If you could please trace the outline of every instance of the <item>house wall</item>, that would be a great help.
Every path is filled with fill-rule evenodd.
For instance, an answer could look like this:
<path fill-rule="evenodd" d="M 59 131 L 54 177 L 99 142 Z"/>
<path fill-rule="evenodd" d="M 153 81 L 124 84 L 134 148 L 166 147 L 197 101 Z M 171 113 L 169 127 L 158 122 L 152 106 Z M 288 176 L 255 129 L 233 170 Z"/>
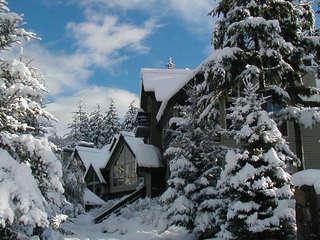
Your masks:
<path fill-rule="evenodd" d="M 87 173 L 85 177 L 85 182 L 87 187 L 98 196 L 100 197 L 104 196 L 104 195 L 108 190 L 107 184 L 100 182 L 100 181 L 95 171 L 91 165 L 90 166 Z"/>
<path fill-rule="evenodd" d="M 149 93 L 147 96 L 147 100 L 146 111 L 150 113 L 150 136 L 147 143 L 156 146 L 161 149 L 161 130 L 158 125 L 157 122 L 156 117 L 158 110 L 160 106 L 160 103 L 156 101 L 156 99 L 154 95 L 154 93 Z"/>
<path fill-rule="evenodd" d="M 138 185 L 138 177 L 136 173 L 136 169 L 135 158 L 134 154 L 132 153 L 127 144 L 124 143 L 124 141 L 119 142 L 116 147 L 110 160 L 111 164 L 108 176 L 109 178 L 109 193 L 112 194 L 129 191 L 135 190 Z M 119 181 L 119 174 L 117 162 L 119 165 L 119 161 L 123 161 L 124 165 L 123 166 L 124 169 L 130 165 L 132 166 L 129 170 L 127 169 L 123 171 L 133 171 L 131 172 L 135 174 L 135 179 L 132 178 L 134 176 L 130 175 L 132 179 L 132 182 L 125 182 Z M 134 169 L 131 168 L 134 167 Z"/>
<path fill-rule="evenodd" d="M 309 129 L 301 127 L 302 142 L 304 151 L 305 164 L 305 168 L 308 169 L 316 168 L 319 169 L 320 167 L 320 123 L 314 127 Z M 165 148 L 165 136 L 164 131 L 169 127 L 168 123 L 171 117 L 177 115 L 174 110 L 174 106 L 178 103 L 185 102 L 185 100 L 182 96 L 177 94 L 169 101 L 166 109 L 163 115 L 159 124 L 158 123 L 161 134 L 162 141 L 161 144 L 161 149 Z M 287 141 L 292 151 L 296 153 L 295 135 L 294 126 L 293 122 L 286 122 L 288 135 L 284 137 Z M 219 107 L 220 109 L 220 122 L 222 127 L 226 128 L 227 125 L 226 120 L 226 104 L 227 100 L 225 97 L 220 103 Z M 226 136 L 222 136 L 220 141 L 216 143 L 219 145 L 223 145 L 231 147 L 236 147 L 236 142 L 232 139 Z M 169 174 L 168 170 L 166 176 Z M 290 171 L 294 171 L 291 168 Z M 167 165 L 167 163 L 164 164 Z"/>
<path fill-rule="evenodd" d="M 308 169 L 320 169 L 320 123 L 313 128 L 302 128 L 302 138 L 304 151 L 305 161 L 305 168 Z"/>
<path fill-rule="evenodd" d="M 305 185 L 298 188 L 297 187 L 295 192 L 296 208 L 296 217 L 298 230 L 297 233 L 299 240 L 320 239 L 320 195 L 316 193 L 314 187 Z"/>

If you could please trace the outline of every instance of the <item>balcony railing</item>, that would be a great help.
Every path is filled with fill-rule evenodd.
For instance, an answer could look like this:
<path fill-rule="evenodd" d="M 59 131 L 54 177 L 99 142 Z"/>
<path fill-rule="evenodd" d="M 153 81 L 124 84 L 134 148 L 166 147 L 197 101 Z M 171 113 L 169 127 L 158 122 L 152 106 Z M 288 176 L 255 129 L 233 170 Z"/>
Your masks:
<path fill-rule="evenodd" d="M 150 124 L 151 120 L 150 122 L 151 116 L 150 118 L 150 113 L 142 112 L 138 112 L 136 119 L 137 127 L 150 127 Z"/>

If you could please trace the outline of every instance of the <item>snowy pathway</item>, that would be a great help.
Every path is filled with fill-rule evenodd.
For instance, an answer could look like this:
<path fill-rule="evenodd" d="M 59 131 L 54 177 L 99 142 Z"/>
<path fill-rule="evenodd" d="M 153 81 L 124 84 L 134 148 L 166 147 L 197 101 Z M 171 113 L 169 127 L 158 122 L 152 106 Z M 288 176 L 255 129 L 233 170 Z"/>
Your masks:
<path fill-rule="evenodd" d="M 166 231 L 160 231 L 163 229 L 164 221 L 161 216 L 160 207 L 154 202 L 144 199 L 122 210 L 120 216 L 112 215 L 102 223 L 94 224 L 93 218 L 97 215 L 97 212 L 91 212 L 80 216 L 72 222 L 69 222 L 62 224 L 64 230 L 74 233 L 73 235 L 68 235 L 64 236 L 63 240 L 192 240 L 193 236 L 178 228 L 173 228 L 173 227 Z"/>

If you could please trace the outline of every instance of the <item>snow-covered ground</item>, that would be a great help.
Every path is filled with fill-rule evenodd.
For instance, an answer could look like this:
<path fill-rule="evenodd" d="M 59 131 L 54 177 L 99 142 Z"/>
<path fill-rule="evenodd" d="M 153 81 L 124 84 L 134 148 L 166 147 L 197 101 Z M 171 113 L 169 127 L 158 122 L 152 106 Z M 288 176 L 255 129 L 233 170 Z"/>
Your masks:
<path fill-rule="evenodd" d="M 102 212 L 102 209 L 93 210 L 88 213 L 81 215 L 75 219 L 71 219 L 61 225 L 64 231 L 68 232 L 69 235 L 61 236 L 61 240 L 183 240 L 190 240 L 195 239 L 193 235 L 188 233 L 183 229 L 175 227 L 171 227 L 165 231 L 166 221 L 161 210 L 161 207 L 158 203 L 158 199 L 141 199 L 121 210 L 118 216 L 114 214 L 110 216 L 104 221 L 95 225 L 93 219 Z"/>

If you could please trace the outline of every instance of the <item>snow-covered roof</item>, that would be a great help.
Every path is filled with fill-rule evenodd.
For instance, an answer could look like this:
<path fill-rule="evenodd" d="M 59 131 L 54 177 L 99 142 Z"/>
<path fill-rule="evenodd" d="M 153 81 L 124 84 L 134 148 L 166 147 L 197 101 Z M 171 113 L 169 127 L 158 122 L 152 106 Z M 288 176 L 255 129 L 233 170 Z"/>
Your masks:
<path fill-rule="evenodd" d="M 104 179 L 100 170 L 100 168 L 101 168 L 105 167 L 109 158 L 110 153 L 109 150 L 109 145 L 107 145 L 100 149 L 93 148 L 78 146 L 76 147 L 81 159 L 85 166 L 86 170 L 85 175 L 86 175 L 91 164 L 97 174 L 101 182 L 105 183 L 105 179 Z"/>
<path fill-rule="evenodd" d="M 161 155 L 160 150 L 156 147 L 152 145 L 146 144 L 139 144 L 137 147 L 136 156 L 136 160 L 139 167 L 152 168 L 156 168 L 163 167 L 163 165 L 161 161 Z"/>
<path fill-rule="evenodd" d="M 216 50 L 210 55 L 193 71 L 189 70 L 185 70 L 184 74 L 181 74 L 171 85 L 170 78 L 164 74 L 162 75 L 161 71 L 156 70 L 164 70 L 170 71 L 170 69 L 142 69 L 141 72 L 143 83 L 146 91 L 146 84 L 152 84 L 149 91 L 152 91 L 152 86 L 154 85 L 158 92 L 158 95 L 164 91 L 167 91 L 166 94 L 162 94 L 165 96 L 161 101 L 162 102 L 158 112 L 156 116 L 157 121 L 160 121 L 164 111 L 166 108 L 168 101 L 188 83 L 192 79 L 199 73 L 204 71 L 211 62 L 216 61 L 220 61 L 224 58 L 228 56 L 233 56 L 234 53 L 240 50 L 237 48 L 225 48 L 222 50 Z M 157 79 L 161 79 L 165 80 L 160 82 L 156 84 L 155 83 Z M 147 81 L 144 81 L 143 72 L 146 76 Z M 169 80 L 166 82 L 165 78 L 168 78 Z M 158 77 L 154 76 L 158 73 Z M 156 97 L 157 98 L 156 92 L 154 89 Z M 176 71 L 178 69 L 172 69 Z M 162 85 L 159 83 L 162 82 Z M 147 72 L 150 71 L 150 73 Z"/>
<path fill-rule="evenodd" d="M 302 185 L 313 186 L 315 190 L 315 191 L 319 196 L 320 194 L 320 169 L 309 169 L 307 170 L 299 171 L 292 176 L 292 183 L 297 187 L 304 186 Z"/>
<path fill-rule="evenodd" d="M 143 139 L 144 138 L 138 138 L 133 136 L 123 135 L 124 138 L 127 143 L 132 151 L 136 156 L 137 151 L 139 147 L 139 145 L 144 144 Z"/>
<path fill-rule="evenodd" d="M 163 167 L 163 165 L 161 161 L 161 155 L 160 150 L 156 147 L 152 145 L 146 144 L 143 142 L 143 138 L 136 137 L 131 133 L 125 132 L 121 132 L 119 136 L 118 137 L 117 141 L 111 151 L 109 157 L 110 158 L 118 143 L 121 137 L 122 136 L 124 140 L 132 151 L 136 158 L 136 159 L 138 166 L 142 167 L 151 168 L 156 168 Z"/>
<path fill-rule="evenodd" d="M 143 85 L 145 91 L 150 92 L 154 92 L 157 101 L 161 102 L 163 101 L 167 101 L 178 91 L 186 84 L 186 79 L 190 79 L 187 77 L 193 72 L 189 69 L 171 69 L 141 68 L 141 81 Z"/>
<path fill-rule="evenodd" d="M 84 201 L 85 205 L 100 205 L 105 204 L 105 201 L 103 200 L 94 193 L 87 188 L 85 188 L 84 193 Z"/>

